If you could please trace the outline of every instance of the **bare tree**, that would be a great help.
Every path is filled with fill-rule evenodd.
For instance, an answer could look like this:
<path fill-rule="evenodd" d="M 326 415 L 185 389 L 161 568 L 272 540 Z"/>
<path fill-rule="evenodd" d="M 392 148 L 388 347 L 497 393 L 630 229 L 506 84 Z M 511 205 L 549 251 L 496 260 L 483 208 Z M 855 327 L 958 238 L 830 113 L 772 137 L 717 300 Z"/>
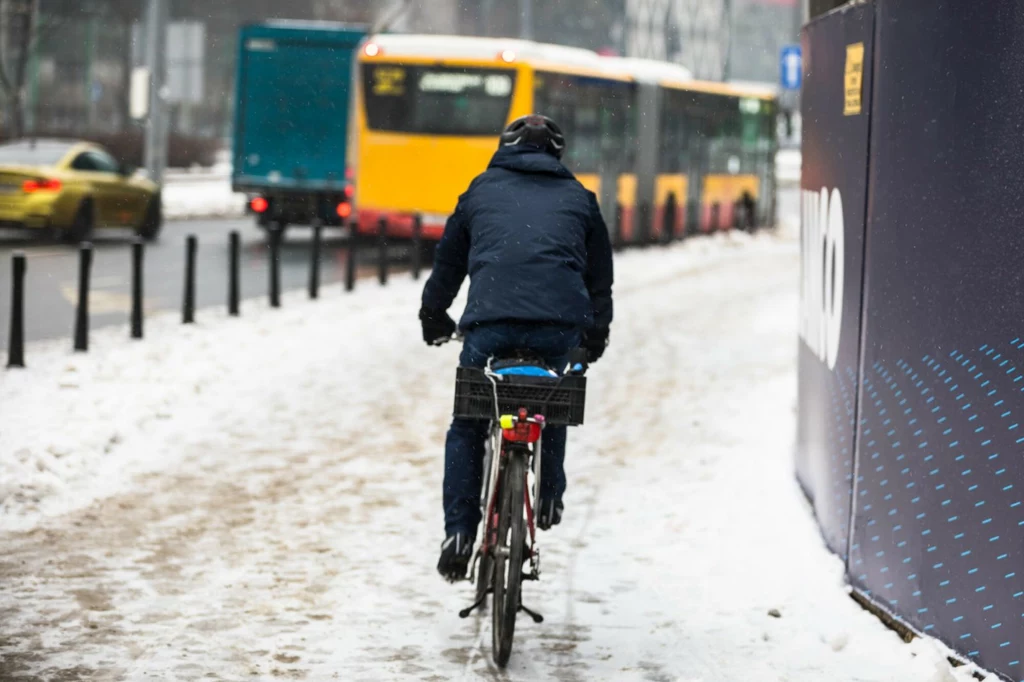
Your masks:
<path fill-rule="evenodd" d="M 41 44 L 48 40 L 67 20 L 88 5 L 89 0 L 52 0 L 44 17 L 41 12 L 42 0 L 0 0 L 0 99 L 6 104 L 8 137 L 21 137 L 25 132 L 26 96 L 29 63 Z"/>
<path fill-rule="evenodd" d="M 98 6 L 97 13 L 102 19 L 118 27 L 121 40 L 121 63 L 120 67 L 121 75 L 118 96 L 118 106 L 120 122 L 122 128 L 127 126 L 131 119 L 130 108 L 131 73 L 134 66 L 133 57 L 133 27 L 141 18 L 141 3 L 137 0 L 107 0 L 102 4 Z"/>
<path fill-rule="evenodd" d="M 380 1 L 368 0 L 314 0 L 312 7 L 315 18 L 338 21 L 345 21 L 368 24 L 375 20 L 381 11 L 377 5 L 388 4 Z"/>
<path fill-rule="evenodd" d="M 0 72 L 0 88 L 9 113 L 7 123 L 10 137 L 21 137 L 24 127 L 24 109 L 25 87 L 29 58 L 33 48 L 35 21 L 38 14 L 38 0 L 0 0 Z"/>

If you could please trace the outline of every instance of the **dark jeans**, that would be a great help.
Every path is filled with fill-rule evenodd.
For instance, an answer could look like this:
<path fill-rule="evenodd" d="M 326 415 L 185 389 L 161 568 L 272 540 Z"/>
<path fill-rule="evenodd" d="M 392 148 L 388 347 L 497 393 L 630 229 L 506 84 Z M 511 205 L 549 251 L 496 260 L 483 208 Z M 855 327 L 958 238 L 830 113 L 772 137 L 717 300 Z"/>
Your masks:
<path fill-rule="evenodd" d="M 488 434 L 488 422 L 480 420 L 454 419 L 447 435 L 443 495 L 446 535 L 462 532 L 474 536 L 481 518 L 480 503 L 485 445 Z M 516 350 L 529 350 L 542 356 L 548 364 L 560 371 L 565 368 L 570 350 L 580 345 L 581 335 L 578 330 L 566 327 L 505 324 L 491 324 L 466 331 L 460 361 L 461 366 L 484 368 L 493 355 Z M 566 487 L 564 464 L 566 441 L 566 427 L 546 427 L 544 431 L 541 479 L 543 499 L 561 499 Z"/>

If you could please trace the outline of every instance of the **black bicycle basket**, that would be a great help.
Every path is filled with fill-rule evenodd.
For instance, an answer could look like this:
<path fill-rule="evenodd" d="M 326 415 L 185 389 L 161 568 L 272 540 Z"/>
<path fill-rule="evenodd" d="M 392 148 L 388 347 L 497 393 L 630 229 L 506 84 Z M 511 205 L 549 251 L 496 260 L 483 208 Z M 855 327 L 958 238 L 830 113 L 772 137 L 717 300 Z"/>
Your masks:
<path fill-rule="evenodd" d="M 586 385 L 586 376 L 569 375 L 558 377 L 545 377 L 514 375 L 504 375 L 497 380 L 498 415 L 516 414 L 524 407 L 531 416 L 543 415 L 548 424 L 575 426 L 582 425 L 584 421 Z M 481 419 L 491 419 L 495 418 L 494 399 L 494 385 L 481 368 L 458 367 L 453 415 L 458 418 Z"/>

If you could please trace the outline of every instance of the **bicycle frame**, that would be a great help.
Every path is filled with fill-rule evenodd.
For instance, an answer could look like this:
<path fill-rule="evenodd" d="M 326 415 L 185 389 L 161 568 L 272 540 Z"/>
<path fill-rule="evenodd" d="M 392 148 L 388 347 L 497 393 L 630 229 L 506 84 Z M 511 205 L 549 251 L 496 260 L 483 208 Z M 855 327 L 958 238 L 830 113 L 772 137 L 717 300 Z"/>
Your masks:
<path fill-rule="evenodd" d="M 524 485 L 524 505 L 530 542 L 529 557 L 531 564 L 531 576 L 534 580 L 540 575 L 539 550 L 536 546 L 536 533 L 533 500 L 537 499 L 540 489 L 544 420 L 542 416 L 528 417 L 524 409 L 517 416 L 503 415 L 491 425 L 487 491 L 483 507 L 484 532 L 479 554 L 489 553 L 497 543 L 498 523 L 497 501 L 508 459 L 515 452 L 529 458 L 532 454 L 534 479 L 532 501 L 529 486 Z M 495 452 L 499 454 L 496 462 L 494 457 Z"/>

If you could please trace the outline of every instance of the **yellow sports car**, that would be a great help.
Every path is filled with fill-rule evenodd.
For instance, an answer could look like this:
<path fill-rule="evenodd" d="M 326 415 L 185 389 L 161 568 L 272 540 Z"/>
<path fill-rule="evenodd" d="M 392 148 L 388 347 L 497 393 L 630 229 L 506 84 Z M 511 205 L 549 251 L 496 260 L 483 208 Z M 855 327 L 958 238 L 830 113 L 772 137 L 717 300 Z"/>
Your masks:
<path fill-rule="evenodd" d="M 22 139 L 0 145 L 0 227 L 43 229 L 71 241 L 87 240 L 95 228 L 128 228 L 149 241 L 158 237 L 162 222 L 161 196 L 159 187 L 151 181 L 133 176 L 132 169 L 119 163 L 100 146 L 83 142 L 47 139 Z"/>

